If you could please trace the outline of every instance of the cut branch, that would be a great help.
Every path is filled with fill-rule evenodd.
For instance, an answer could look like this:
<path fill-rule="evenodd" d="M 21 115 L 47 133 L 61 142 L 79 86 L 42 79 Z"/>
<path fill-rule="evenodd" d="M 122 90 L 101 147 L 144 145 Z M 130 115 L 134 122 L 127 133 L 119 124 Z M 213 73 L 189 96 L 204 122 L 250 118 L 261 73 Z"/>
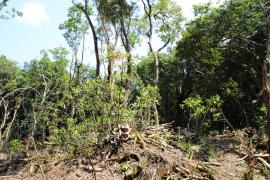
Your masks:
<path fill-rule="evenodd" d="M 257 160 L 261 162 L 264 166 L 270 169 L 270 164 L 266 162 L 263 158 L 258 157 Z"/>

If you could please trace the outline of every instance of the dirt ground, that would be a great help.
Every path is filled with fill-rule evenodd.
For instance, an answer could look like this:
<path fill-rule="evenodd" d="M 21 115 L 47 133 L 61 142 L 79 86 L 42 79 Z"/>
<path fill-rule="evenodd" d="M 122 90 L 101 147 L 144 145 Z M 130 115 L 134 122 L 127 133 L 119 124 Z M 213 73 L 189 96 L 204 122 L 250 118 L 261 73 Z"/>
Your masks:
<path fill-rule="evenodd" d="M 169 144 L 158 145 L 149 144 L 147 140 L 148 136 L 143 136 L 145 140 L 145 144 L 141 142 L 131 140 L 131 141 L 122 144 L 118 147 L 116 152 L 110 154 L 110 157 L 102 157 L 96 154 L 88 157 L 70 157 L 66 154 L 60 151 L 56 151 L 49 155 L 41 155 L 37 158 L 30 160 L 15 171 L 8 171 L 0 177 L 0 179 L 7 180 L 16 179 L 31 180 L 44 179 L 53 180 L 57 179 L 62 180 L 90 179 L 105 180 L 140 179 L 207 179 L 230 180 L 244 179 L 244 175 L 248 170 L 247 162 L 243 159 L 244 155 L 241 149 L 243 145 L 241 141 L 233 135 L 231 135 L 210 137 L 209 136 L 208 143 L 200 145 L 200 152 L 183 150 L 183 148 Z M 256 175 L 254 179 L 266 179 L 265 177 Z M 206 161 L 204 154 L 213 154 Z M 83 165 L 83 161 L 87 161 L 89 164 Z"/>

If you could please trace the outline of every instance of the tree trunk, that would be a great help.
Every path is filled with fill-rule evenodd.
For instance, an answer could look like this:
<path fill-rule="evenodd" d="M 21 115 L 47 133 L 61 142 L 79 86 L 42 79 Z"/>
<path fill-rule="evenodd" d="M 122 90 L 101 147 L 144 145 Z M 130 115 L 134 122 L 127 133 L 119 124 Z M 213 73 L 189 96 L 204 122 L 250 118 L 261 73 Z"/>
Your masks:
<path fill-rule="evenodd" d="M 114 46 L 112 50 L 110 47 L 110 42 L 108 38 L 106 41 L 107 51 L 107 53 L 108 67 L 107 66 L 108 75 L 107 79 L 109 84 L 112 84 L 113 74 L 113 62 L 112 53 L 114 53 Z"/>
<path fill-rule="evenodd" d="M 96 30 L 92 21 L 88 12 L 88 5 L 89 1 L 87 0 L 84 1 L 84 6 L 83 6 L 80 4 L 75 3 L 74 0 L 72 0 L 72 3 L 79 9 L 83 12 L 89 24 L 91 29 L 94 42 L 95 53 L 96 59 L 96 77 L 97 79 L 100 75 L 100 58 L 99 54 L 98 41 Z"/>
<path fill-rule="evenodd" d="M 158 86 L 159 78 L 159 64 L 158 53 L 157 52 L 153 52 L 154 66 L 154 85 L 157 86 Z"/>
<path fill-rule="evenodd" d="M 108 79 L 107 79 L 110 84 L 112 83 L 112 60 L 110 59 L 108 59 Z"/>
<path fill-rule="evenodd" d="M 268 31 L 267 48 L 267 55 L 266 59 L 263 64 L 263 84 L 264 102 L 267 110 L 267 114 L 266 118 L 268 127 L 268 152 L 270 152 L 270 24 L 268 24 Z"/>
<path fill-rule="evenodd" d="M 269 153 L 270 151 L 270 137 L 269 139 L 270 135 L 270 94 L 268 90 L 265 90 L 264 95 L 264 100 L 267 110 L 267 118 L 266 116 L 267 121 L 267 125 L 268 129 L 267 127 L 268 137 L 268 143 L 267 148 Z"/>
<path fill-rule="evenodd" d="M 92 33 L 94 41 L 95 52 L 96 60 L 96 77 L 97 79 L 100 75 L 100 60 L 99 53 L 98 44 L 98 40 L 96 32 L 93 24 L 88 13 L 86 12 L 88 11 L 84 11 L 84 13 L 86 17 L 91 28 Z"/>
<path fill-rule="evenodd" d="M 153 107 L 154 105 L 155 117 L 155 125 L 159 125 L 159 117 L 157 108 L 157 104 L 155 102 L 154 104 Z"/>
<path fill-rule="evenodd" d="M 264 101 L 267 111 L 266 119 L 267 121 L 268 142 L 268 152 L 270 152 L 270 23 L 267 23 L 267 32 L 268 30 L 267 39 L 267 54 L 266 58 L 263 63 L 263 68 L 262 72 L 263 76 L 263 95 Z"/>
<path fill-rule="evenodd" d="M 155 70 L 154 75 L 155 73 L 154 80 L 154 86 L 157 87 L 158 87 L 159 77 L 159 64 L 158 53 L 156 52 L 153 53 L 154 61 L 154 72 Z M 155 103 L 154 105 L 155 111 L 156 125 L 159 125 L 159 117 L 157 108 L 157 104 Z"/>
<path fill-rule="evenodd" d="M 263 63 L 262 75 L 263 87 L 263 95 L 264 101 L 267 111 L 266 119 L 267 121 L 268 140 L 268 151 L 270 154 L 270 21 L 269 6 L 268 8 L 264 0 L 259 0 L 260 5 L 262 9 L 265 18 L 265 22 L 267 30 L 267 54 L 266 58 Z"/>
<path fill-rule="evenodd" d="M 118 3 L 120 7 L 120 21 L 122 37 L 122 42 L 124 46 L 125 50 L 127 54 L 127 74 L 130 75 L 131 75 L 132 71 L 132 64 L 131 60 L 132 62 L 131 51 L 131 46 L 129 38 L 129 35 L 126 28 L 125 21 L 123 5 L 123 0 L 119 0 Z"/>

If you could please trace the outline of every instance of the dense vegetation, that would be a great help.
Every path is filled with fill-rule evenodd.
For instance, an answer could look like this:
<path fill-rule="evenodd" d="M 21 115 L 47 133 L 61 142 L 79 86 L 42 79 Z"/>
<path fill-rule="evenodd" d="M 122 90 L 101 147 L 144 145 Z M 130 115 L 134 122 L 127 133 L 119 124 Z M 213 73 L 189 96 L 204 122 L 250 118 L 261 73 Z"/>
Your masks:
<path fill-rule="evenodd" d="M 72 0 L 73 6 L 68 9 L 67 20 L 59 26 L 70 47 L 69 51 L 63 48 L 42 51 L 41 58 L 35 59 L 21 67 L 4 55 L 0 56 L 0 117 L 1 121 L 0 132 L 1 151 L 5 152 L 18 151 L 24 143 L 28 149 L 33 145 L 33 140 L 41 142 L 42 146 L 46 144 L 51 144 L 64 147 L 71 154 L 88 153 L 94 145 L 101 143 L 113 128 L 120 124 L 127 123 L 135 127 L 140 128 L 146 125 L 173 122 L 178 126 L 185 127 L 196 134 L 196 138 L 212 134 L 219 134 L 226 130 L 233 130 L 245 128 L 251 128 L 255 134 L 262 136 L 270 130 L 266 123 L 270 123 L 269 84 L 269 61 L 270 55 L 269 36 L 270 28 L 269 1 L 241 0 L 227 0 L 218 7 L 214 7 L 209 4 L 195 6 L 195 18 L 188 22 L 184 21 L 181 12 L 181 8 L 172 0 L 111 1 L 105 0 L 90 1 L 86 0 L 81 2 Z M 96 66 L 92 67 L 85 64 L 84 50 L 85 36 L 89 33 L 93 38 Z M 137 56 L 134 51 L 145 39 L 149 47 L 147 56 Z M 158 50 L 153 48 L 153 39 L 159 39 L 162 43 Z M 0 6 L 0 12 L 7 5 L 8 1 L 3 1 Z M 102 64 L 106 65 L 106 71 L 101 70 Z M 67 58 L 70 52 L 72 59 Z"/>

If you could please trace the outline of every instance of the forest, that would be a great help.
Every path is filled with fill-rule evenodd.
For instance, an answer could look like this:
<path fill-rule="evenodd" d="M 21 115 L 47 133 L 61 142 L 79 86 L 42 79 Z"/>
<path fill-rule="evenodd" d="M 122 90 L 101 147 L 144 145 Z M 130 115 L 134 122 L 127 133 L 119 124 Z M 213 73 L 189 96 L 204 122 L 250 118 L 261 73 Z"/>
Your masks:
<path fill-rule="evenodd" d="M 21 65 L 4 54 L 0 56 L 0 179 L 146 179 L 217 179 L 270 179 L 270 0 L 224 0 L 215 5 L 210 2 L 193 6 L 194 18 L 188 20 L 184 17 L 181 5 L 175 0 L 69 0 L 71 4 L 59 28 L 69 47 L 58 47 L 42 50 L 39 57 Z M 0 23 L 11 21 L 25 14 L 10 5 L 12 0 L 0 0 Z M 91 45 L 92 57 L 85 54 L 86 44 Z M 89 57 L 95 63 L 91 66 L 86 62 Z M 143 41 L 147 46 L 142 46 Z"/>

